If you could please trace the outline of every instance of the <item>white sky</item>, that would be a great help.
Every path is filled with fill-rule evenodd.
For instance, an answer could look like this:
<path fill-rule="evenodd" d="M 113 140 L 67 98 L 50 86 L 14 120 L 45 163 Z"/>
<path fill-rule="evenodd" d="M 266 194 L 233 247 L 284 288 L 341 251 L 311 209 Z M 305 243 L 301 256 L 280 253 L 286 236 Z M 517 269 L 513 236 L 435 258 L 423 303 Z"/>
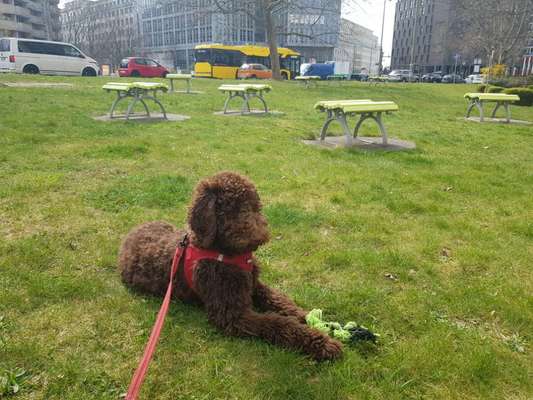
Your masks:
<path fill-rule="evenodd" d="M 372 30 L 379 39 L 381 35 L 381 30 L 384 1 L 386 1 L 385 23 L 383 47 L 385 56 L 384 61 L 385 66 L 390 66 L 390 56 L 392 48 L 395 8 L 395 0 L 354 0 L 349 2 L 350 6 L 343 7 L 343 17 Z"/>
<path fill-rule="evenodd" d="M 390 65 L 390 55 L 392 47 L 395 8 L 395 0 L 351 0 L 347 3 L 350 5 L 343 8 L 343 17 L 348 19 L 373 31 L 376 36 L 380 39 L 383 8 L 384 1 L 387 1 L 383 48 L 385 57 L 384 60 L 384 66 Z M 70 0 L 59 0 L 61 9 L 65 3 Z"/>

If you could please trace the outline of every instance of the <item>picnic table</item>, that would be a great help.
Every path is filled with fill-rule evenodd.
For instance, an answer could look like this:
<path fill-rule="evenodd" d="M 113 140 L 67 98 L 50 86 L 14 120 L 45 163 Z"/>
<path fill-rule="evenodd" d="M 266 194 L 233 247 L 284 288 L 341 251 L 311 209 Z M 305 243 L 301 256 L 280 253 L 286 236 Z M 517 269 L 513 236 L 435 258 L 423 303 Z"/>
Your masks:
<path fill-rule="evenodd" d="M 382 114 L 400 110 L 398 105 L 390 101 L 380 101 L 378 102 L 367 99 L 361 100 L 345 100 L 321 101 L 316 104 L 314 109 L 327 113 L 327 118 L 322 128 L 320 140 L 324 141 L 326 137 L 329 125 L 334 121 L 339 121 L 344 131 L 346 142 L 346 146 L 351 146 L 353 143 L 353 138 L 357 137 L 360 128 L 363 122 L 367 119 L 373 119 L 377 124 L 382 135 L 382 143 L 387 146 L 388 142 L 387 132 L 382 120 Z M 347 120 L 347 116 L 356 116 L 360 114 L 360 118 L 356 125 L 352 136 Z"/>
<path fill-rule="evenodd" d="M 167 73 L 166 78 L 170 80 L 171 93 L 172 92 L 174 92 L 174 80 L 185 81 L 186 81 L 186 89 L 185 93 L 190 94 L 192 89 L 191 85 L 192 79 L 192 74 L 168 74 Z"/>
<path fill-rule="evenodd" d="M 348 75 L 344 74 L 335 74 L 327 76 L 327 80 L 332 81 L 348 80 Z"/>
<path fill-rule="evenodd" d="M 261 84 L 233 84 L 235 85 L 225 84 L 227 85 L 222 85 L 218 88 L 220 91 L 228 96 L 225 101 L 223 113 L 227 114 L 230 101 L 234 98 L 239 97 L 243 99 L 243 102 L 241 110 L 241 116 L 247 113 L 251 113 L 250 102 L 251 99 L 256 98 L 260 100 L 264 107 L 264 114 L 268 113 L 268 107 L 262 93 L 266 93 L 272 90 L 271 85 Z"/>
<path fill-rule="evenodd" d="M 135 105 L 139 102 L 143 105 L 146 113 L 145 117 L 150 117 L 150 111 L 145 101 L 150 100 L 159 105 L 165 119 L 167 119 L 166 110 L 156 97 L 157 91 L 168 92 L 168 87 L 164 84 L 156 82 L 134 82 L 130 83 L 126 82 L 110 82 L 101 87 L 108 92 L 116 92 L 117 96 L 112 105 L 109 114 L 109 119 L 118 118 L 125 118 L 128 120 L 133 114 Z M 130 100 L 126 113 L 118 116 L 114 116 L 115 109 L 120 102 L 127 99 Z"/>
<path fill-rule="evenodd" d="M 474 106 L 479 110 L 480 118 L 480 122 L 484 122 L 484 104 L 490 102 L 497 103 L 492 113 L 491 118 L 495 118 L 498 109 L 502 106 L 506 109 L 506 122 L 511 123 L 511 117 L 510 104 L 517 101 L 521 101 L 519 95 L 513 95 L 498 93 L 466 93 L 464 96 L 469 102 L 465 118 L 469 118 Z"/>
<path fill-rule="evenodd" d="M 294 79 L 297 81 L 302 82 L 304 83 L 306 88 L 309 88 L 310 84 L 313 83 L 315 87 L 319 85 L 318 84 L 317 82 L 322 79 L 321 78 L 320 76 L 298 76 Z"/>

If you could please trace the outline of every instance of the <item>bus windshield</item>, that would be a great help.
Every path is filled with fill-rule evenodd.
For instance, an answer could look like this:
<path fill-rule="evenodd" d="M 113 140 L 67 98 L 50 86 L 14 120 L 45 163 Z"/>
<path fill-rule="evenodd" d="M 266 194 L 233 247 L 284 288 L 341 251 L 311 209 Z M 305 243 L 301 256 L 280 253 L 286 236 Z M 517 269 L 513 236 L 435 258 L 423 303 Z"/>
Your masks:
<path fill-rule="evenodd" d="M 285 58 L 281 58 L 281 68 L 289 70 L 293 76 L 295 76 L 299 75 L 300 71 L 301 57 L 299 56 L 290 56 Z"/>
<path fill-rule="evenodd" d="M 210 62 L 211 60 L 211 50 L 209 49 L 199 49 L 195 50 L 195 58 L 196 62 Z"/>

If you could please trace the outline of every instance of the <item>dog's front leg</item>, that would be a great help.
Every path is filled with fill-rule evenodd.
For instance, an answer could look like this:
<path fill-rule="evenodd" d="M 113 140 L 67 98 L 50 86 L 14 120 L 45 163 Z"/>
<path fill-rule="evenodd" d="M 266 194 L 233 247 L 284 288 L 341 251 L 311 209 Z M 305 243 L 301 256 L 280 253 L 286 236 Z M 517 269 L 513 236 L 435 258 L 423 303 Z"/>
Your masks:
<path fill-rule="evenodd" d="M 229 335 L 242 337 L 247 336 L 260 338 L 272 344 L 280 346 L 290 350 L 299 351 L 309 355 L 318 361 L 331 360 L 338 358 L 342 355 L 342 344 L 319 331 L 300 323 L 296 318 L 275 313 L 257 313 L 250 308 L 243 310 L 241 314 L 237 314 L 233 304 L 227 303 L 224 308 L 224 299 L 219 299 L 215 304 L 209 302 L 205 303 L 210 322 Z"/>
<path fill-rule="evenodd" d="M 275 289 L 268 287 L 257 280 L 253 294 L 253 302 L 255 307 L 259 310 L 264 312 L 269 311 L 275 312 L 282 315 L 288 316 L 292 316 L 298 319 L 301 323 L 305 323 L 305 317 L 308 313 L 306 311 L 299 307 L 287 296 Z"/>
<path fill-rule="evenodd" d="M 208 320 L 228 335 L 260 337 L 270 343 L 309 354 L 316 360 L 328 360 L 338 358 L 342 353 L 342 345 L 321 332 L 300 323 L 294 316 L 285 316 L 275 313 L 257 313 L 252 309 L 253 281 L 251 274 L 242 271 L 235 267 L 213 262 L 202 261 L 196 272 L 196 290 L 201 298 L 208 315 Z"/>

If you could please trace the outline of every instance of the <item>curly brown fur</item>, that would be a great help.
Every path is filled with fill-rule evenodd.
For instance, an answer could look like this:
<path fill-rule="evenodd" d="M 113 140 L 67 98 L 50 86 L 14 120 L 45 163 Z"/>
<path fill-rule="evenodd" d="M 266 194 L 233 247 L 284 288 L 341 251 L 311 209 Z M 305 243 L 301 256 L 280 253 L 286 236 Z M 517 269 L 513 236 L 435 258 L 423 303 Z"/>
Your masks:
<path fill-rule="evenodd" d="M 318 360 L 334 359 L 342 355 L 342 345 L 319 331 L 305 325 L 306 312 L 282 293 L 263 284 L 258 279 L 260 271 L 255 259 L 253 272 L 246 272 L 235 266 L 212 260 L 200 260 L 193 277 L 194 291 L 187 286 L 182 264 L 175 282 L 173 297 L 185 301 L 196 301 L 203 304 L 210 322 L 229 335 L 259 337 L 271 343 L 306 353 Z M 261 203 L 255 187 L 247 178 L 231 172 L 222 172 L 199 183 L 196 188 L 188 215 L 191 243 L 197 247 L 216 251 L 230 256 L 254 251 L 269 240 L 267 221 L 261 212 Z M 119 265 L 123 281 L 130 287 L 145 293 L 160 296 L 166 291 L 171 264 L 177 245 L 185 233 L 164 222 L 151 222 L 134 229 L 125 239 L 120 250 Z"/>

